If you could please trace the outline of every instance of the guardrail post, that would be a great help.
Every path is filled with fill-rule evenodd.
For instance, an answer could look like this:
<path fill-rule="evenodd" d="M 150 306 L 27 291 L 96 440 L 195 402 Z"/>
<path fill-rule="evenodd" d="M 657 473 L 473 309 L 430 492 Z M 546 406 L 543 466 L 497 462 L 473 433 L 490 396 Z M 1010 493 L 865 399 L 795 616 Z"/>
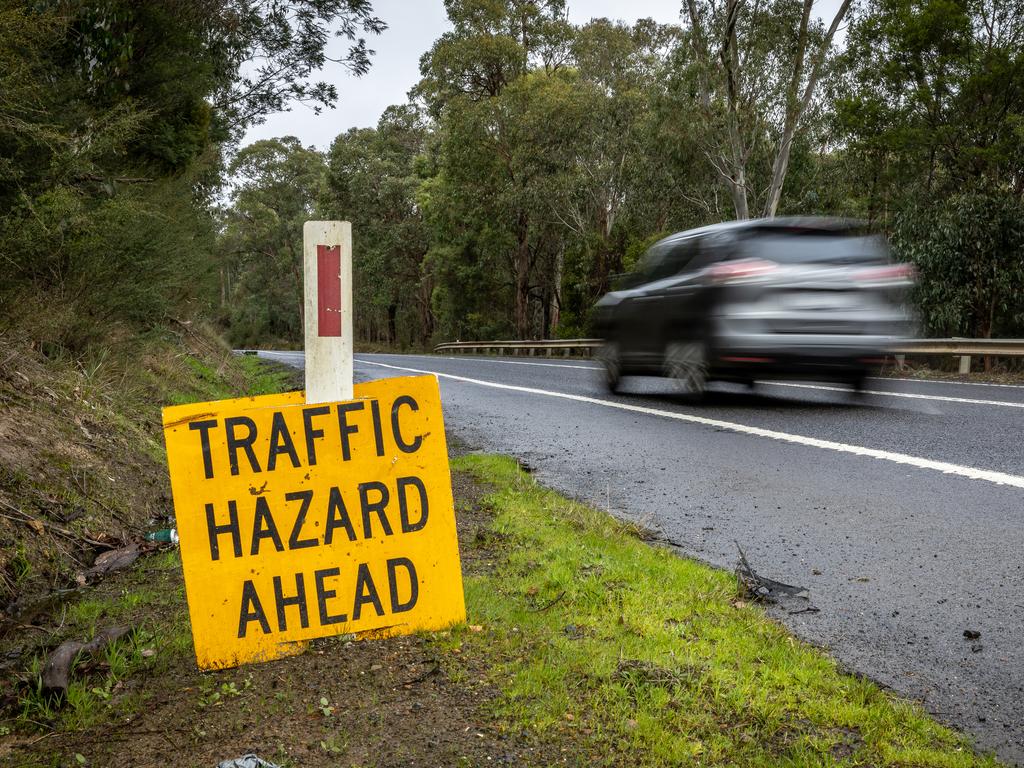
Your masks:
<path fill-rule="evenodd" d="M 352 248 L 351 223 L 336 221 L 306 221 L 303 226 L 305 392 L 306 402 L 311 404 L 353 399 Z"/>
<path fill-rule="evenodd" d="M 959 374 L 969 374 L 971 369 L 971 355 L 961 355 L 959 358 Z"/>

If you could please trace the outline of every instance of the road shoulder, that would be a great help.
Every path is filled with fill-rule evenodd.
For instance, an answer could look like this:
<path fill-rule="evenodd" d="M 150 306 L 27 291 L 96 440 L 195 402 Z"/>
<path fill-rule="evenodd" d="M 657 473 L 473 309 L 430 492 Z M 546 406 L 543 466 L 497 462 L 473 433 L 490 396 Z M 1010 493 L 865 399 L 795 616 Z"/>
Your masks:
<path fill-rule="evenodd" d="M 509 458 L 468 454 L 454 460 L 454 484 L 469 620 L 448 632 L 364 642 L 345 636 L 313 643 L 301 656 L 214 673 L 198 673 L 192 655 L 177 552 L 170 548 L 101 583 L 42 629 L 54 637 L 86 635 L 110 624 L 129 624 L 134 630 L 100 659 L 83 665 L 66 708 L 54 711 L 27 685 L 5 721 L 0 757 L 17 765 L 161 766 L 185 757 L 188 764 L 207 765 L 251 751 L 281 765 L 675 765 L 687 763 L 762 765 L 791 764 L 957 766 L 996 765 L 973 752 L 964 738 L 930 720 L 918 707 L 887 694 L 867 680 L 843 674 L 826 655 L 794 639 L 756 606 L 739 599 L 735 577 L 650 545 L 637 529 L 542 487 Z"/>

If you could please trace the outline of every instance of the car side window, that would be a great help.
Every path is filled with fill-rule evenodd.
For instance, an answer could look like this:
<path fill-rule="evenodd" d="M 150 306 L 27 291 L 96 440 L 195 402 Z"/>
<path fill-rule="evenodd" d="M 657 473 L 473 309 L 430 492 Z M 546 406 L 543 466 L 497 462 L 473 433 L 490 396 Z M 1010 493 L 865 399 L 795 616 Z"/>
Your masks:
<path fill-rule="evenodd" d="M 729 233 L 721 233 L 721 234 L 706 236 L 700 239 L 698 253 L 691 266 L 695 269 L 702 269 L 719 262 L 728 260 L 734 257 L 736 239 Z"/>
<path fill-rule="evenodd" d="M 695 242 L 692 238 L 685 240 L 655 245 L 649 252 L 651 259 L 649 263 L 649 269 L 645 274 L 645 278 L 651 282 L 663 279 L 678 274 L 687 268 L 696 253 Z"/>

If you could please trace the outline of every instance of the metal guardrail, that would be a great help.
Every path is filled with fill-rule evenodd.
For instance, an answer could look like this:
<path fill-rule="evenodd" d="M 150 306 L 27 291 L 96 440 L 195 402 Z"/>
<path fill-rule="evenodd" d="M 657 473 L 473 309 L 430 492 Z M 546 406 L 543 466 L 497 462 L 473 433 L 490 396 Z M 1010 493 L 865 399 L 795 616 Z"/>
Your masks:
<path fill-rule="evenodd" d="M 437 345 L 434 349 L 434 353 L 449 352 L 473 352 L 492 353 L 497 355 L 514 354 L 526 354 L 530 356 L 541 354 L 552 356 L 554 352 L 559 352 L 564 356 L 568 356 L 574 351 L 588 356 L 603 343 L 603 339 L 561 339 L 557 340 L 530 340 L 524 341 L 508 340 L 461 342 L 450 342 Z"/>
<path fill-rule="evenodd" d="M 971 356 L 1024 357 L 1024 339 L 975 339 L 947 338 L 943 339 L 912 339 L 901 342 L 888 350 L 902 365 L 902 359 L 908 355 L 951 355 L 960 357 L 960 373 L 970 372 Z M 493 354 L 498 355 L 517 354 L 553 356 L 557 352 L 568 357 L 573 351 L 588 357 L 603 343 L 601 339 L 560 339 L 550 340 L 517 341 L 513 340 L 457 342 L 441 343 L 434 348 L 435 353 L 448 352 Z"/>
<path fill-rule="evenodd" d="M 950 338 L 948 339 L 913 339 L 902 342 L 893 349 L 893 353 L 932 355 L 967 355 L 1015 357 L 1024 355 L 1024 339 L 972 339 Z"/>

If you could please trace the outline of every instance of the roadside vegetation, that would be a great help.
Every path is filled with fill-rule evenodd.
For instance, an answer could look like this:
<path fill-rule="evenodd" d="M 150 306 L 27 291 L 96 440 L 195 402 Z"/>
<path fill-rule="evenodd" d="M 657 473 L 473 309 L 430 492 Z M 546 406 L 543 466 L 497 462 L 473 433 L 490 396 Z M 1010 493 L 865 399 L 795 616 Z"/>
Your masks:
<path fill-rule="evenodd" d="M 171 511 L 160 411 L 163 405 L 279 391 L 286 381 L 294 382 L 296 373 L 267 366 L 252 357 L 236 357 L 210 328 L 185 324 L 156 331 L 108 350 L 94 361 L 51 360 L 22 340 L 0 339 L 0 458 L 0 618 L 11 619 L 51 593 L 76 588 L 98 553 L 149 530 L 167 527 Z"/>
<path fill-rule="evenodd" d="M 841 670 L 825 654 L 794 639 L 756 607 L 740 599 L 735 578 L 644 542 L 642 531 L 541 487 L 508 457 L 468 455 L 454 461 L 457 518 L 467 591 L 468 623 L 443 632 L 364 643 L 348 636 L 314 642 L 299 656 L 208 674 L 195 668 L 177 550 L 165 549 L 87 590 L 33 626 L 31 661 L 0 721 L 0 760 L 13 765 L 150 765 L 172 760 L 207 766 L 250 750 L 286 766 L 481 765 L 485 764 L 673 766 L 677 765 L 996 766 L 995 761 L 976 754 L 965 739 L 935 722 L 917 707 Z M 38 672 L 46 649 L 64 637 L 87 637 L 111 623 L 128 625 L 132 631 L 97 656 L 81 661 L 64 707 L 57 709 L 38 689 Z"/>
<path fill-rule="evenodd" d="M 591 337 L 590 309 L 653 241 L 672 232 L 738 218 L 778 215 L 832 215 L 864 219 L 871 231 L 890 237 L 897 259 L 915 263 L 921 284 L 914 297 L 927 336 L 1018 337 L 1024 326 L 1024 5 L 1000 0 L 874 0 L 862 3 L 680 1 L 680 24 L 597 20 L 571 25 L 561 0 L 458 0 L 444 4 L 452 27 L 425 50 L 411 100 L 388 108 L 375 128 L 354 128 L 338 136 L 326 152 L 314 152 L 291 137 L 264 141 L 245 148 L 235 162 L 245 171 L 224 214 L 223 269 L 231 278 L 228 331 L 247 345 L 266 338 L 300 338 L 293 267 L 304 211 L 352 220 L 355 234 L 356 330 L 359 339 L 402 347 L 468 339 Z"/>
<path fill-rule="evenodd" d="M 301 341 L 301 224 L 309 218 L 348 218 L 356 230 L 356 333 L 363 344 L 423 348 L 445 339 L 589 336 L 591 306 L 655 239 L 673 231 L 734 218 L 795 214 L 852 215 L 892 239 L 897 257 L 915 263 L 921 278 L 916 298 L 927 334 L 1012 337 L 1024 333 L 1024 8 L 1006 0 L 844 2 L 823 19 L 814 2 L 681 1 L 679 24 L 599 19 L 570 24 L 564 0 L 452 0 L 444 4 L 452 28 L 424 48 L 419 79 L 404 102 L 387 108 L 376 127 L 348 129 L 327 148 L 306 147 L 293 136 L 239 145 L 248 128 L 299 103 L 317 112 L 336 106 L 338 93 L 321 72 L 328 67 L 370 73 L 374 36 L 387 28 L 368 0 L 105 2 L 11 0 L 0 5 L 0 304 L 0 331 L 23 330 L 47 358 L 88 358 L 115 337 L 197 317 L 215 321 L 235 346 L 293 346 Z"/>

